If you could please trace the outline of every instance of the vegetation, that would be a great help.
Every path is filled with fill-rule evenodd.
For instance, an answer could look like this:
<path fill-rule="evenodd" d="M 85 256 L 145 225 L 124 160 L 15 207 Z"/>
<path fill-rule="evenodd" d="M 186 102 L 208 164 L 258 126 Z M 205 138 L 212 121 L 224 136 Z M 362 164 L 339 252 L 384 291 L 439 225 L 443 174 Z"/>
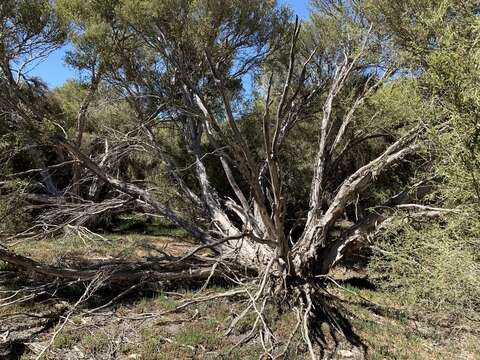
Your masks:
<path fill-rule="evenodd" d="M 418 349 L 419 359 L 475 354 L 480 310 L 480 126 L 480 6 L 476 0 L 338 1 L 312 0 L 310 17 L 302 21 L 274 1 L 208 0 L 8 0 L 0 4 L 0 312 L 9 319 L 20 319 L 28 324 L 5 329 L 0 352 L 57 358 L 65 356 L 115 357 L 170 358 L 174 352 L 184 356 L 242 358 L 261 355 L 272 358 L 413 358 L 409 348 Z M 64 46 L 68 48 L 65 63 L 79 72 L 80 77 L 52 90 L 29 70 Z M 15 306 L 34 305 L 37 300 L 46 302 L 39 323 L 24 318 L 29 312 Z M 430 350 L 446 324 L 456 331 L 455 337 Z M 40 349 L 24 347 L 48 333 Z M 120 317 L 113 322 L 100 319 L 109 311 Z M 130 331 L 133 343 L 119 345 Z M 455 343 L 459 338 L 468 345 L 459 349 Z M 149 326 L 132 325 L 141 319 Z M 351 287 L 357 280 L 366 286 Z"/>

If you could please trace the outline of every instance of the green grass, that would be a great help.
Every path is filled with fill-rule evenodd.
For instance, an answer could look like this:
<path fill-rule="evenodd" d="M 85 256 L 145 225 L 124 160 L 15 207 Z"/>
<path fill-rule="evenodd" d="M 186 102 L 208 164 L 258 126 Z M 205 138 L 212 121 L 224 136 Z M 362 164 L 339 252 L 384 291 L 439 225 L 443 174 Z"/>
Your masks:
<path fill-rule="evenodd" d="M 170 253 L 170 251 L 177 251 L 171 255 L 178 255 L 182 254 L 196 244 L 184 242 L 170 236 L 157 236 L 138 234 L 109 234 L 104 236 L 105 240 L 98 238 L 88 239 L 75 235 L 67 235 L 54 238 L 41 240 L 34 242 L 26 242 L 20 243 L 12 249 L 18 253 L 32 258 L 45 263 L 61 265 L 57 263 L 69 259 L 76 260 L 89 259 L 102 259 L 119 257 L 125 259 L 136 259 L 147 256 L 149 257 L 160 256 L 163 251 Z M 179 247 L 172 246 L 181 243 L 183 245 Z"/>
<path fill-rule="evenodd" d="M 125 354 L 131 353 L 140 354 L 142 360 L 159 360 L 182 359 L 188 359 L 192 358 L 192 351 L 178 344 L 170 343 L 164 341 L 163 337 L 168 336 L 160 328 L 149 328 L 141 330 L 141 338 L 139 343 L 133 348 L 124 351 Z"/>
<path fill-rule="evenodd" d="M 93 334 L 90 334 L 83 337 L 81 341 L 81 345 L 87 354 L 94 354 L 106 352 L 110 346 L 111 340 L 108 333 L 105 331 L 98 331 Z"/>
<path fill-rule="evenodd" d="M 178 358 L 191 358 L 256 359 L 263 352 L 258 341 L 252 341 L 228 354 L 228 350 L 243 336 L 249 332 L 255 318 L 253 313 L 246 317 L 237 327 L 233 336 L 225 336 L 224 332 L 230 323 L 232 313 L 239 314 L 246 304 L 226 299 L 218 299 L 197 304 L 178 313 L 173 313 L 146 321 L 128 323 L 128 341 L 122 344 L 120 351 L 126 357 L 133 355 L 146 360 L 162 360 Z M 420 334 L 410 319 L 396 312 L 386 314 L 375 312 L 360 298 L 349 291 L 354 291 L 366 298 L 375 298 L 375 302 L 381 304 L 383 297 L 388 300 L 388 295 L 376 291 L 360 289 L 350 286 L 348 291 L 330 288 L 344 300 L 345 316 L 349 318 L 356 334 L 368 345 L 367 359 L 378 360 L 390 359 L 409 360 L 458 358 L 475 359 L 474 354 L 480 353 L 478 337 L 473 335 L 460 338 L 444 336 L 433 329 L 431 334 Z M 76 345 L 85 354 L 93 358 L 100 358 L 109 353 L 112 339 L 117 339 L 124 332 L 115 323 L 103 322 L 96 324 L 94 320 L 87 330 L 76 316 L 71 321 L 55 340 L 54 348 L 62 350 L 58 354 L 65 354 Z M 117 309 L 117 316 L 128 317 L 143 312 L 160 312 L 173 309 L 181 303 L 176 296 L 160 293 L 156 296 L 143 298 L 133 304 L 123 306 Z M 265 312 L 266 320 L 281 343 L 287 340 L 298 321 L 295 312 L 288 311 L 280 314 L 275 306 L 268 305 Z M 324 323 L 322 329 L 327 343 L 326 354 L 335 360 L 342 350 L 350 350 L 350 345 L 338 334 L 339 344 L 335 348 L 335 342 L 329 334 L 330 330 Z M 299 331 L 293 341 L 286 358 L 293 360 L 307 359 L 308 352 Z M 192 292 L 184 290 L 185 299 L 191 298 Z M 214 289 L 208 288 L 204 293 L 211 293 Z M 202 351 L 212 352 L 210 357 Z M 218 287 L 219 292 L 226 290 Z"/>
<path fill-rule="evenodd" d="M 184 238 L 188 238 L 188 233 L 183 229 L 177 226 L 173 223 L 165 219 L 146 219 L 145 217 L 132 215 L 122 216 L 119 223 L 115 228 L 113 232 L 123 234 L 143 234 L 153 236 L 166 236 Z"/>
<path fill-rule="evenodd" d="M 162 293 L 158 294 L 153 300 L 155 306 L 158 306 L 162 309 L 166 310 L 166 311 L 175 309 L 179 304 L 178 301 Z"/>
<path fill-rule="evenodd" d="M 64 329 L 57 335 L 53 343 L 53 348 L 59 349 L 64 348 L 70 348 L 77 344 L 81 342 L 83 337 L 85 334 L 82 332 L 75 329 Z"/>
<path fill-rule="evenodd" d="M 221 341 L 219 334 L 215 334 L 212 330 L 211 326 L 212 322 L 208 324 L 204 324 L 192 326 L 187 326 L 179 330 L 175 335 L 175 340 L 181 344 L 189 345 L 194 346 L 202 345 L 209 349 L 214 349 L 216 345 L 219 345 Z"/>
<path fill-rule="evenodd" d="M 173 298 L 166 295 L 162 293 L 160 293 L 153 297 L 145 297 L 136 302 L 135 307 L 136 312 L 141 313 L 157 311 L 167 311 L 175 309 L 179 304 L 179 302 Z"/>

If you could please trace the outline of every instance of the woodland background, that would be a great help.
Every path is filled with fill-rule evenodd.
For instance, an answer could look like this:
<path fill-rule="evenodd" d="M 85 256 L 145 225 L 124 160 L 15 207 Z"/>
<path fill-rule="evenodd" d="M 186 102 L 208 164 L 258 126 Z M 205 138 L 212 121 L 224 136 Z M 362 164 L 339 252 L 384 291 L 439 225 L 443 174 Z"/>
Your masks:
<path fill-rule="evenodd" d="M 480 4 L 473 0 L 412 0 L 312 1 L 310 17 L 300 22 L 291 9 L 269 1 L 163 0 L 4 0 L 0 5 L 0 267 L 0 307 L 5 353 L 12 357 L 84 358 L 163 358 L 183 350 L 181 358 L 256 356 L 292 358 L 331 356 L 341 358 L 416 358 L 409 348 L 416 348 L 420 358 L 475 358 L 478 354 L 480 294 Z M 369 173 L 368 182 L 349 194 L 333 223 L 312 238 L 308 249 L 319 248 L 309 266 L 298 246 L 309 234 L 309 223 L 324 219 L 359 169 L 367 169 L 379 159 L 383 163 Z M 82 76 L 50 90 L 42 78 L 28 75 L 32 65 L 69 43 L 65 61 Z M 277 255 L 278 269 L 259 259 L 241 281 L 227 281 L 246 261 L 236 261 L 223 246 L 241 238 L 266 247 L 255 255 L 269 260 L 269 251 Z M 123 349 L 131 310 L 148 323 L 151 314 L 172 311 L 176 325 L 192 315 L 195 330 L 144 327 L 129 347 Z M 317 269 L 330 246 L 365 225 L 369 219 L 368 229 L 336 253 L 337 259 Z M 231 267 L 208 287 L 201 287 L 218 270 L 211 259 L 224 259 Z M 95 315 L 104 310 L 125 315 L 121 326 L 105 323 Z M 409 151 L 393 161 L 381 157 L 406 138 Z M 274 135 L 275 115 L 287 129 L 277 152 Z M 97 326 L 103 334 L 79 336 L 74 327 Z M 31 325 L 20 313 L 43 313 L 45 322 Z M 178 313 L 199 299 L 201 315 Z M 233 318 L 246 315 L 242 330 L 229 328 Z M 273 223 L 271 233 L 264 219 L 257 222 L 257 205 Z M 212 334 L 224 331 L 236 334 L 230 344 Z M 315 180 L 322 173 L 321 196 L 315 199 Z M 254 313 L 258 305 L 263 315 L 243 314 L 242 303 Z M 325 321 L 336 336 L 314 327 Z M 361 351 L 338 345 L 337 335 Z M 194 273 L 192 282 L 186 281 L 185 268 Z M 322 157 L 322 139 L 326 139 L 326 158 Z M 296 314 L 305 313 L 305 328 Z M 308 305 L 311 295 L 318 311 Z M 224 161 L 230 165 L 231 179 L 226 171 Z"/>

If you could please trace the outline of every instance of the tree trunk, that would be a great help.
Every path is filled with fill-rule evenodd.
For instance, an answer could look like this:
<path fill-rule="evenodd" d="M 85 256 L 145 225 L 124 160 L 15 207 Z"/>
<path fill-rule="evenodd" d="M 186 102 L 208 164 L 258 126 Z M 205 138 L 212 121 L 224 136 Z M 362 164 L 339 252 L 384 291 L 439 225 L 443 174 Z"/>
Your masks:
<path fill-rule="evenodd" d="M 100 76 L 96 75 L 92 75 L 92 80 L 86 96 L 83 100 L 80 106 L 77 116 L 77 131 L 75 143 L 78 148 L 80 149 L 82 145 L 83 137 L 87 123 L 87 113 L 90 106 L 93 100 L 99 84 L 100 80 Z M 72 187 L 72 191 L 75 196 L 80 196 L 80 185 L 82 164 L 75 162 L 73 168 Z"/>

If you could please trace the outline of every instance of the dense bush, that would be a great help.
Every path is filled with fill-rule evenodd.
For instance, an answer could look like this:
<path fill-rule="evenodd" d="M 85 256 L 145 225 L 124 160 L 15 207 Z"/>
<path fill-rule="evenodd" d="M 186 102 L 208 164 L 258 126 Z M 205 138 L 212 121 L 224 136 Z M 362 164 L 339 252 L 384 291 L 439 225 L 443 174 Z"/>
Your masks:
<path fill-rule="evenodd" d="M 396 222 L 376 243 L 374 249 L 374 256 L 369 265 L 369 269 L 376 275 L 380 273 L 385 276 L 381 278 L 380 285 L 392 293 L 394 297 L 405 305 L 412 306 L 416 310 L 427 310 L 426 314 L 435 315 L 441 314 L 441 321 L 447 317 L 451 320 L 463 321 L 467 318 L 479 320 L 478 316 L 480 309 L 480 241 L 480 225 L 478 221 L 478 209 L 464 209 L 461 214 L 445 215 L 435 222 L 429 222 L 421 227 L 406 223 L 404 219 Z"/>
<path fill-rule="evenodd" d="M 432 116 L 429 121 L 431 128 L 431 147 L 428 152 L 434 159 L 430 175 L 437 180 L 435 192 L 428 199 L 431 205 L 455 210 L 431 219 L 421 225 L 398 220 L 378 241 L 376 254 L 369 268 L 385 274 L 384 286 L 394 291 L 395 295 L 406 303 L 420 305 L 433 312 L 440 311 L 462 320 L 476 318 L 477 322 L 480 305 L 480 182 L 480 97 L 477 91 L 480 85 L 479 50 L 474 45 L 480 38 L 480 23 L 477 13 L 479 4 L 474 1 L 450 1 L 439 3 L 425 0 L 393 4 L 379 1 L 375 10 L 383 14 L 384 24 L 394 34 L 393 41 L 410 65 L 419 75 L 415 80 L 422 94 L 425 108 L 430 109 Z M 415 17 L 420 21 L 408 23 L 404 20 L 412 17 L 412 11 L 416 12 Z M 446 126 L 440 128 L 436 127 L 442 121 Z M 411 37 L 412 32 L 418 35 Z"/>

